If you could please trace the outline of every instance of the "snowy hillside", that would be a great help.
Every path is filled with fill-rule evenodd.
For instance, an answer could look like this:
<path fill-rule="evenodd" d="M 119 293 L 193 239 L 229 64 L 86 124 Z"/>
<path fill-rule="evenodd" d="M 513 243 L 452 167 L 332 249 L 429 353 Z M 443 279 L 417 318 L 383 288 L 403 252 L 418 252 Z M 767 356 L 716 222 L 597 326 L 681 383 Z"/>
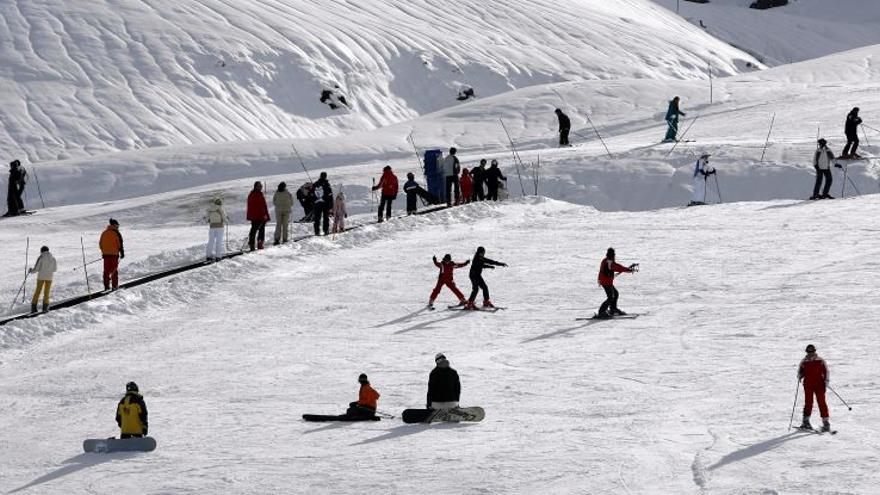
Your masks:
<path fill-rule="evenodd" d="M 33 162 L 160 146 L 275 138 L 337 136 L 351 130 L 371 129 L 454 105 L 459 88 L 468 84 L 482 97 L 541 83 L 570 80 L 619 78 L 686 79 L 700 77 L 708 60 L 724 75 L 741 72 L 756 61 L 647 0 L 575 0 L 560 15 L 558 4 L 549 0 L 429 1 L 394 0 L 342 1 L 295 0 L 225 2 L 221 0 L 129 2 L 114 0 L 33 0 L 1 4 L 0 86 L 0 147 L 5 155 L 22 156 Z M 334 111 L 318 101 L 322 90 L 337 87 L 353 108 Z"/>

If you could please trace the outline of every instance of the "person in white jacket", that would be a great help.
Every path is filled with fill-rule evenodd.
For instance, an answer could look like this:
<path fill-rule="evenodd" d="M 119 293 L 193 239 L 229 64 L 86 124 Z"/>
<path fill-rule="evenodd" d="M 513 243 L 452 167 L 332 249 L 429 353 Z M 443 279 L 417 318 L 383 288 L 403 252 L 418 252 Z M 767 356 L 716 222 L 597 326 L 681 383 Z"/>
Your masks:
<path fill-rule="evenodd" d="M 444 158 L 443 165 L 443 170 L 445 177 L 445 186 L 447 206 L 453 206 L 453 188 L 454 190 L 454 204 L 458 205 L 460 201 L 460 184 L 459 180 L 460 166 L 460 162 L 456 155 L 457 149 L 453 147 L 449 149 L 449 154 Z"/>
<path fill-rule="evenodd" d="M 41 292 L 43 292 L 43 298 L 42 311 L 46 313 L 49 309 L 50 291 L 52 286 L 53 276 L 57 269 L 57 264 L 55 259 L 46 245 L 41 248 L 41 253 L 32 269 L 28 270 L 30 274 L 37 273 L 37 283 L 35 292 L 32 299 L 31 312 L 36 314 L 37 310 L 37 305 Z"/>
<path fill-rule="evenodd" d="M 207 220 L 209 224 L 209 237 L 206 249 L 206 257 L 207 261 L 219 261 L 226 252 L 223 245 L 224 239 L 224 231 L 225 227 L 228 222 L 228 218 L 222 206 L 222 198 L 215 198 L 208 207 L 207 212 Z"/>
<path fill-rule="evenodd" d="M 817 141 L 818 146 L 813 158 L 813 165 L 816 171 L 816 179 L 814 187 L 813 194 L 810 198 L 811 200 L 828 199 L 834 199 L 829 193 L 833 180 L 831 171 L 831 167 L 834 160 L 834 154 L 827 146 L 827 142 L 824 138 Z M 819 195 L 822 184 L 824 178 L 824 187 L 823 194 Z"/>
<path fill-rule="evenodd" d="M 340 233 L 345 231 L 345 220 L 347 217 L 347 211 L 345 201 L 345 196 L 344 192 L 340 192 L 335 198 L 332 213 L 334 219 L 332 229 L 332 234 Z"/>
<path fill-rule="evenodd" d="M 688 206 L 706 205 L 706 184 L 710 176 L 716 173 L 715 169 L 708 165 L 710 155 L 704 152 L 696 163 L 693 176 L 693 198 Z"/>
<path fill-rule="evenodd" d="M 289 191 L 285 182 L 281 182 L 273 196 L 273 203 L 275 210 L 276 225 L 274 235 L 274 245 L 288 242 L 288 233 L 293 204 L 293 196 Z"/>

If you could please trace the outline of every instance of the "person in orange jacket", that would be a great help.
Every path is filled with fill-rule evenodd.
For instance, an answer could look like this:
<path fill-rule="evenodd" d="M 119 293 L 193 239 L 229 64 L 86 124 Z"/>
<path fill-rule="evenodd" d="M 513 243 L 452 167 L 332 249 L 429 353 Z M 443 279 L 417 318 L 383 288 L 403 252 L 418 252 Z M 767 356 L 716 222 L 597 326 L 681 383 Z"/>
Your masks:
<path fill-rule="evenodd" d="M 626 313 L 618 309 L 617 304 L 619 293 L 614 286 L 614 278 L 617 273 L 633 273 L 637 270 L 638 264 L 632 264 L 628 267 L 623 266 L 615 262 L 616 254 L 614 248 L 609 247 L 607 251 L 605 259 L 601 262 L 598 278 L 598 283 L 604 290 L 607 297 L 600 307 L 597 318 L 611 318 L 615 316 L 625 316 Z"/>
<path fill-rule="evenodd" d="M 350 403 L 346 415 L 352 417 L 374 417 L 376 414 L 378 401 L 380 395 L 371 385 L 366 374 L 361 373 L 358 378 L 360 386 L 358 401 Z"/>
<path fill-rule="evenodd" d="M 103 262 L 103 280 L 104 290 L 110 290 L 112 285 L 113 290 L 118 289 L 118 270 L 119 260 L 124 258 L 124 249 L 123 238 L 119 230 L 119 224 L 117 220 L 111 218 L 108 225 L 100 236 L 99 245 L 102 254 Z"/>
<path fill-rule="evenodd" d="M 381 190 L 381 198 L 378 210 L 378 222 L 382 223 L 385 218 L 390 219 L 392 215 L 392 204 L 399 192 L 399 185 L 398 178 L 394 174 L 390 166 L 385 166 L 379 183 L 373 186 L 372 190 Z M 384 219 L 383 217 L 384 210 Z"/>
<path fill-rule="evenodd" d="M 462 204 L 471 202 L 471 198 L 473 190 L 473 179 L 471 174 L 467 168 L 464 168 L 461 173 L 460 182 L 461 189 L 462 195 Z"/>
<path fill-rule="evenodd" d="M 446 254 L 440 263 L 434 255 L 433 259 L 434 265 L 440 269 L 437 282 L 431 294 L 427 305 L 428 309 L 434 309 L 434 302 L 444 286 L 448 287 L 458 299 L 460 307 L 466 305 L 467 301 L 454 282 L 453 273 L 455 269 L 464 267 L 470 264 L 470 260 L 460 263 L 454 262 L 450 254 Z"/>

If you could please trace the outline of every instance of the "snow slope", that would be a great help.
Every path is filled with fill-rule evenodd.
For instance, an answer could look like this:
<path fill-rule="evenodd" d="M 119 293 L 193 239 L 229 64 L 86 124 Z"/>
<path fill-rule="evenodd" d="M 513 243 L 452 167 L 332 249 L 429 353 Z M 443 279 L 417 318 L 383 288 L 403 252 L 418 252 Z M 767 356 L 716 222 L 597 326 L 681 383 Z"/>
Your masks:
<path fill-rule="evenodd" d="M 202 0 L 129 2 L 117 0 L 27 0 L 0 4 L 0 66 L 5 67 L 0 77 L 0 147 L 6 156 L 24 157 L 34 162 L 164 146 L 276 138 L 338 136 L 348 131 L 371 129 L 454 105 L 459 87 L 470 84 L 481 97 L 552 81 L 633 77 L 659 79 L 697 78 L 708 60 L 722 73 L 735 74 L 758 62 L 647 0 L 577 0 L 568 3 L 562 16 L 557 3 L 546 0 L 433 1 L 389 0 L 342 1 L 293 0 L 253 1 Z M 351 100 L 352 110 L 335 112 L 318 101 L 321 89 L 337 86 Z"/>
<path fill-rule="evenodd" d="M 880 452 L 877 374 L 880 370 L 872 352 L 878 303 L 874 296 L 880 249 L 874 217 L 863 214 L 880 206 L 878 197 L 814 203 L 744 203 L 697 209 L 609 213 L 545 199 L 496 206 L 478 205 L 362 229 L 336 240 L 322 239 L 249 256 L 7 328 L 0 353 L 1 491 L 17 493 L 109 494 L 136 488 L 141 493 L 618 493 L 641 494 L 668 493 L 872 493 L 880 480 L 874 465 Z M 485 406 L 488 419 L 477 425 L 406 426 L 396 420 L 350 425 L 303 424 L 301 413 L 335 413 L 355 396 L 357 373 L 366 372 L 383 395 L 379 408 L 393 414 L 422 403 L 434 353 L 444 351 L 462 375 L 464 404 Z M 437 276 L 429 256 L 448 252 L 463 260 L 479 245 L 511 267 L 486 274 L 496 302 L 509 308 L 498 313 L 418 312 Z M 851 413 L 830 397 L 835 437 L 787 432 L 797 364 L 808 342 L 815 343 L 832 368 L 831 385 L 854 406 Z M 125 381 L 136 379 L 146 397 L 159 450 L 147 455 L 80 455 L 82 437 L 114 434 L 113 411 Z M 598 263 L 609 244 L 617 248 L 621 262 L 641 261 L 642 272 L 619 279 L 622 309 L 646 313 L 635 321 L 575 322 L 602 301 L 594 280 Z"/>

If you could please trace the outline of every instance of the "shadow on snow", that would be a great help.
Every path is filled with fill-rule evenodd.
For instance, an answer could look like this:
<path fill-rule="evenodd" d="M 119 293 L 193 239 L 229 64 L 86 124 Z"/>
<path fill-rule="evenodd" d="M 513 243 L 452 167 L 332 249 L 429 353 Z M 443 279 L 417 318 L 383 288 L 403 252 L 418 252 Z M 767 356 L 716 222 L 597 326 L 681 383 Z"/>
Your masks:
<path fill-rule="evenodd" d="M 351 446 L 356 446 L 369 444 L 417 434 L 428 430 L 437 429 L 454 429 L 471 427 L 477 425 L 474 423 L 442 423 L 438 424 L 406 424 L 392 428 L 387 432 L 379 436 L 353 444 Z"/>
<path fill-rule="evenodd" d="M 813 435 L 815 433 L 795 431 L 761 442 L 727 454 L 714 464 L 708 467 L 709 472 L 715 470 L 732 463 L 742 461 L 772 450 L 789 441 Z"/>
<path fill-rule="evenodd" d="M 34 480 L 27 484 L 8 492 L 9 494 L 19 492 L 63 477 L 80 471 L 88 468 L 116 460 L 125 460 L 136 456 L 140 453 L 134 452 L 121 452 L 119 453 L 100 454 L 90 453 L 83 453 L 63 461 L 61 467 Z"/>

